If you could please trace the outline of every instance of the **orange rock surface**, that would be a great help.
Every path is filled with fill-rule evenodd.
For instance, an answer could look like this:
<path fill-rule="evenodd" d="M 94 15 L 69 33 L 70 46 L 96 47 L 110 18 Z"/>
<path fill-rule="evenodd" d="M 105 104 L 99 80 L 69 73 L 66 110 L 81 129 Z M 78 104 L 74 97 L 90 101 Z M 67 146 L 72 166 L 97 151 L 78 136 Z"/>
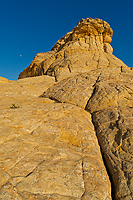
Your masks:
<path fill-rule="evenodd" d="M 133 70 L 126 65 L 112 54 L 113 50 L 110 44 L 112 40 L 112 36 L 113 32 L 108 23 L 100 19 L 87 18 L 81 20 L 75 28 L 63 37 L 55 44 L 50 52 L 37 54 L 29 66 L 21 72 L 17 81 L 10 81 L 0 77 L 0 160 L 0 199 L 27 200 L 97 200 L 129 200 L 133 199 L 133 127 L 132 123 L 133 119 Z"/>

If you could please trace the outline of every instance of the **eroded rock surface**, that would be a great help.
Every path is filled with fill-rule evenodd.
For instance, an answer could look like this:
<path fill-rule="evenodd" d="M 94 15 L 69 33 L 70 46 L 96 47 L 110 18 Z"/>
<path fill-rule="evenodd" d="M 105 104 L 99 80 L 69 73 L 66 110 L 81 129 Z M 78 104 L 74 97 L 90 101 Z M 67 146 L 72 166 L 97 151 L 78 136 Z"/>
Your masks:
<path fill-rule="evenodd" d="M 44 77 L 46 76 L 23 79 L 11 82 L 1 83 L 0 104 L 1 108 L 0 113 L 0 164 L 0 173 L 1 177 L 0 182 L 0 199 L 20 199 L 24 200 L 35 199 L 39 200 L 46 199 L 65 199 L 67 200 L 88 199 L 88 197 L 95 199 L 111 199 L 111 186 L 108 175 L 101 156 L 100 149 L 91 119 L 91 115 L 82 109 L 74 105 L 59 103 L 46 98 L 37 98 L 44 88 L 47 89 L 45 81 L 49 82 L 49 86 L 55 83 L 51 81 L 52 77 Z M 34 89 L 38 87 L 37 91 Z"/>
<path fill-rule="evenodd" d="M 68 78 L 51 87 L 42 94 L 41 97 L 46 97 L 55 100 L 59 102 L 68 103 L 78 106 L 86 110 L 92 114 L 93 123 L 95 127 L 96 133 L 98 137 L 99 143 L 102 149 L 103 156 L 112 181 L 113 195 L 115 199 L 132 199 L 133 183 L 133 129 L 132 125 L 133 117 L 133 74 L 132 69 L 128 68 L 124 71 L 120 71 L 118 67 L 118 70 L 113 70 L 109 73 L 108 69 L 92 71 L 93 72 L 78 75 L 72 78 Z"/>
<path fill-rule="evenodd" d="M 25 70 L 19 74 L 19 79 L 29 77 L 48 74 L 46 75 L 54 76 L 56 81 L 59 81 L 65 78 L 78 74 L 82 72 L 87 72 L 93 69 L 101 68 L 109 66 L 109 61 L 104 52 L 112 54 L 113 50 L 110 44 L 113 32 L 108 23 L 99 19 L 93 19 L 89 18 L 87 19 L 82 19 L 78 24 L 72 31 L 68 33 L 63 37 L 55 44 L 50 52 L 37 54 L 37 55 L 32 62 L 29 67 L 28 66 Z"/>
<path fill-rule="evenodd" d="M 37 54 L 30 66 L 20 73 L 18 81 L 9 81 L 0 77 L 0 101 L 1 111 L 0 129 L 1 133 L 0 140 L 0 153 L 1 157 L 0 166 L 0 173 L 1 177 L 0 184 L 0 199 L 40 200 L 49 199 L 53 200 L 57 199 L 86 200 L 107 200 L 111 199 L 116 200 L 129 200 L 133 199 L 133 127 L 132 123 L 133 119 L 133 70 L 129 68 L 120 60 L 112 54 L 112 48 L 110 44 L 113 32 L 108 23 L 99 19 L 93 19 L 89 18 L 82 19 L 74 29 L 63 37 L 55 44 L 50 52 Z"/>

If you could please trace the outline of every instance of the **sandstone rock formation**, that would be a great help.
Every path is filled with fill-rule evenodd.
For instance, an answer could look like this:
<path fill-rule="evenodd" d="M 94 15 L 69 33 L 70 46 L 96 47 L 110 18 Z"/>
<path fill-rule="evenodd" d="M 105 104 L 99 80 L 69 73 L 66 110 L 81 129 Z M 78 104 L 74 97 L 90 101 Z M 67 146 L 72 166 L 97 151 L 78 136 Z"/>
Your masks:
<path fill-rule="evenodd" d="M 1 90 L 0 93 L 0 104 L 1 108 L 0 113 L 1 120 L 0 121 L 0 173 L 1 177 L 0 182 L 0 199 L 4 200 L 11 199 L 28 200 L 35 199 L 39 200 L 46 199 L 70 199 L 74 200 L 87 199 L 88 197 L 95 199 L 111 199 L 111 185 L 102 158 L 100 150 L 92 122 L 90 113 L 89 113 L 74 105 L 58 103 L 52 100 L 43 98 L 37 98 L 40 94 L 54 83 L 53 77 L 43 76 L 38 77 L 28 78 L 12 82 L 0 83 Z"/>
<path fill-rule="evenodd" d="M 50 52 L 37 54 L 30 66 L 20 73 L 18 81 L 9 81 L 0 77 L 0 85 L 1 89 L 0 94 L 1 115 L 0 126 L 0 153 L 1 157 L 0 166 L 0 199 L 41 200 L 48 199 L 53 200 L 57 199 L 61 200 L 111 200 L 129 200 L 133 199 L 133 127 L 132 123 L 133 119 L 133 70 L 129 68 L 120 60 L 112 54 L 113 50 L 110 44 L 113 32 L 108 23 L 99 19 L 94 19 L 89 18 L 82 19 L 74 29 L 63 37 L 55 44 Z"/>
<path fill-rule="evenodd" d="M 86 19 L 82 19 L 78 24 L 72 31 L 68 33 L 63 37 L 55 44 L 50 52 L 37 54 L 37 55 L 32 62 L 29 67 L 27 67 L 24 71 L 20 73 L 19 78 L 31 77 L 41 75 L 47 75 L 54 76 L 56 81 L 59 81 L 63 79 L 77 74 L 82 72 L 88 72 L 88 70 L 92 70 L 99 68 L 104 67 L 109 65 L 109 60 L 105 56 L 104 52 L 111 54 L 113 51 L 113 49 L 109 43 L 113 40 L 111 39 L 113 32 L 108 23 L 99 19 L 93 19 L 90 18 Z"/>

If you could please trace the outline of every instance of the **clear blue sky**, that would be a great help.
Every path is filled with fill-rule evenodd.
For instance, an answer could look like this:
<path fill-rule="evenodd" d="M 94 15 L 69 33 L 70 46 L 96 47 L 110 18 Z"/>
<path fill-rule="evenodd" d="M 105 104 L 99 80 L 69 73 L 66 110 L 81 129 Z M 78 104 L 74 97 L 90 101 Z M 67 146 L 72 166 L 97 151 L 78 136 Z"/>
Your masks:
<path fill-rule="evenodd" d="M 82 18 L 100 18 L 109 23 L 114 32 L 113 38 L 112 45 L 114 49 L 114 55 L 116 56 L 129 66 L 133 68 L 133 0 L 114 0 L 110 1 L 104 0 L 90 0 L 66 0 L 68 1 L 62 0 L 0 0 L 0 76 L 5 77 L 11 80 L 17 80 L 19 73 L 30 64 L 36 54 L 40 52 L 45 52 L 50 51 L 55 42 L 68 32 L 72 30 L 73 27 L 77 25 L 78 21 Z"/>

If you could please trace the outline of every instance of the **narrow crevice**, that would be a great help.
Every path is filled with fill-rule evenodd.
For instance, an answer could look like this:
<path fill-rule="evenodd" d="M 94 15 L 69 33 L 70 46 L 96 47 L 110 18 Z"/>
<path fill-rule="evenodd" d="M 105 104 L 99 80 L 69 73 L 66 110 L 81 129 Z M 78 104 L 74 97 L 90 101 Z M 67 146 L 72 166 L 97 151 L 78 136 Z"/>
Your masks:
<path fill-rule="evenodd" d="M 98 85 L 95 85 L 99 82 L 100 76 L 101 75 L 99 75 L 96 80 L 96 81 L 93 86 L 94 88 L 92 94 L 87 103 L 85 107 L 85 110 L 89 112 L 91 111 L 89 109 L 88 111 L 88 106 L 91 99 L 97 91 L 98 89 Z"/>
<path fill-rule="evenodd" d="M 68 66 L 69 72 L 72 73 L 70 66 L 69 64 Z"/>
<path fill-rule="evenodd" d="M 82 151 L 81 149 L 82 153 L 82 164 L 81 162 L 82 170 L 82 175 L 84 183 L 84 191 L 81 197 L 81 200 L 82 200 L 83 197 L 86 191 L 86 188 L 84 178 L 84 173 L 85 175 L 84 170 L 84 165 L 83 152 L 83 143 L 81 139 L 81 141 Z"/>
<path fill-rule="evenodd" d="M 84 175 L 83 162 L 83 157 L 82 160 L 82 170 L 83 182 L 84 180 Z M 85 181 L 84 183 L 84 191 L 81 197 L 81 200 L 82 200 L 82 198 L 84 195 L 86 191 L 85 185 Z"/>
<path fill-rule="evenodd" d="M 92 60 L 96 60 L 94 59 L 96 54 L 94 52 L 93 55 Z M 99 58 L 98 57 L 98 59 L 99 59 Z"/>
<path fill-rule="evenodd" d="M 38 125 L 37 126 L 33 131 L 31 131 L 30 135 L 34 135 L 33 134 L 45 121 L 43 121 Z M 35 146 L 34 150 L 37 146 L 38 146 L 39 145 Z"/>
<path fill-rule="evenodd" d="M 49 96 L 51 97 L 47 97 L 50 99 L 54 101 L 56 102 L 54 103 L 64 103 L 60 101 L 52 96 Z"/>
<path fill-rule="evenodd" d="M 56 103 L 64 103 L 60 101 L 59 100 L 52 96 L 49 96 L 45 95 L 45 91 L 43 94 L 38 97 L 41 98 L 46 98 L 50 99 Z"/>
<path fill-rule="evenodd" d="M 23 177 L 26 178 L 32 174 L 33 172 L 34 174 L 34 172 L 37 168 L 37 167 L 43 163 L 44 162 L 46 161 L 44 160 L 43 160 L 39 163 L 38 163 L 36 167 L 30 172 L 25 176 Z M 16 186 L 21 182 L 20 180 L 20 182 L 16 184 Z M 18 177 L 20 177 L 19 175 Z"/>
<path fill-rule="evenodd" d="M 43 66 L 41 66 L 42 75 L 45 75 Z"/>
<path fill-rule="evenodd" d="M 97 61 L 97 66 L 96 66 L 98 70 L 99 62 L 99 57 Z"/>
<path fill-rule="evenodd" d="M 55 82 L 58 82 L 58 80 L 56 76 L 54 76 L 55 78 Z"/>
<path fill-rule="evenodd" d="M 108 168 L 107 163 L 105 157 L 105 155 L 106 153 L 102 151 L 102 150 L 99 138 L 97 132 L 97 126 L 98 126 L 94 119 L 94 117 L 93 113 L 90 113 L 92 118 L 92 124 L 93 122 L 95 132 L 97 137 L 98 143 L 99 144 L 102 157 L 104 165 L 106 169 L 106 171 L 108 175 L 111 185 L 111 192 L 112 200 L 115 200 L 115 188 L 113 182 L 112 176 Z"/>
<path fill-rule="evenodd" d="M 98 87 L 97 89 L 98 85 L 95 84 L 98 82 L 99 82 L 100 75 L 99 75 L 94 85 L 93 84 L 94 88 L 92 94 L 88 101 L 86 105 L 85 110 L 91 114 L 92 121 L 91 119 L 93 126 L 94 124 L 94 128 L 98 142 L 98 144 L 99 144 L 102 157 L 104 165 L 106 169 L 106 171 L 108 175 L 111 185 L 111 192 L 112 200 L 115 200 L 115 195 L 114 197 L 115 193 L 115 188 L 113 183 L 112 176 L 108 168 L 107 163 L 105 157 L 105 152 L 103 152 L 101 146 L 100 141 L 98 135 L 98 125 L 96 121 L 95 119 L 94 121 L 94 113 L 92 113 L 90 109 L 88 107 L 90 101 L 94 95 L 97 91 Z"/>
<path fill-rule="evenodd" d="M 110 60 L 106 54 L 106 57 L 109 63 L 108 64 L 108 68 L 110 65 Z"/>
<path fill-rule="evenodd" d="M 56 59 L 55 57 L 55 59 L 50 65 L 49 63 L 47 69 L 44 70 L 44 66 L 42 65 L 44 62 L 49 60 L 52 59 L 52 55 L 49 59 L 45 59 L 41 64 L 43 69 L 43 75 L 45 75 L 52 76 L 47 74 L 49 70 L 53 70 L 53 68 L 51 68 L 52 65 Z"/>
<path fill-rule="evenodd" d="M 26 177 L 30 176 L 33 172 L 34 171 L 31 172 L 24 177 Z"/>

